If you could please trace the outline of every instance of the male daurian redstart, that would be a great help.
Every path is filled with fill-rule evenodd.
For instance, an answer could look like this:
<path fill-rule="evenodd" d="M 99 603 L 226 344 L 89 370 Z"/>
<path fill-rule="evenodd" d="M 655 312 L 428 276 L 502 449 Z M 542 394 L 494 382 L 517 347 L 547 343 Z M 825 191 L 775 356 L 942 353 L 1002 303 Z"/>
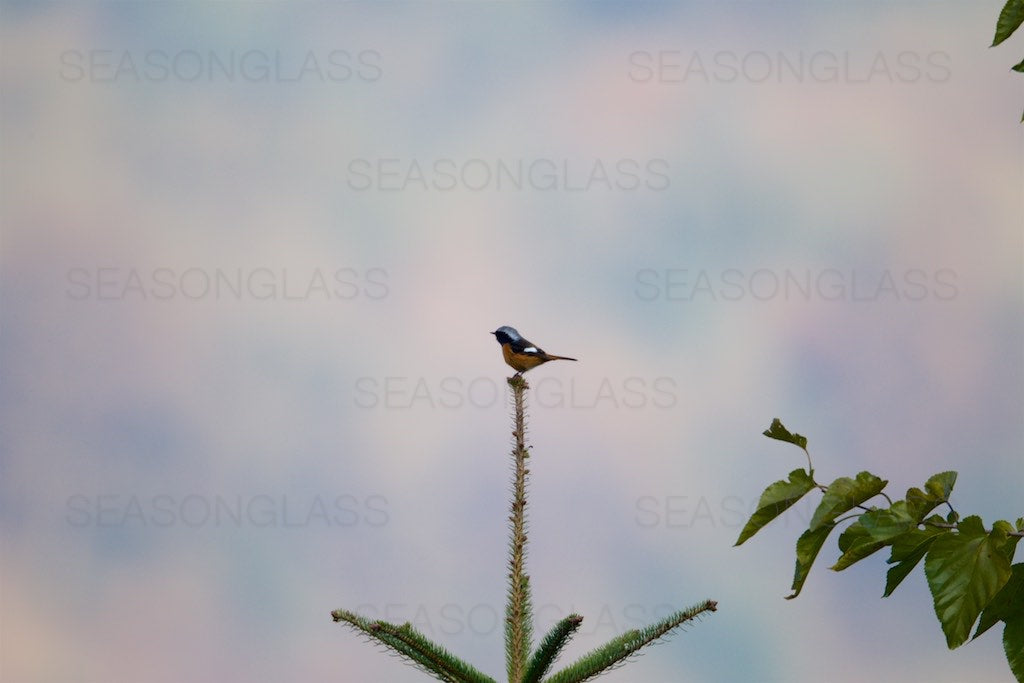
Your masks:
<path fill-rule="evenodd" d="M 492 332 L 501 346 L 505 362 L 520 374 L 546 362 L 554 360 L 563 360 L 576 361 L 577 359 L 568 357 L 549 354 L 528 340 L 521 336 L 517 330 L 509 326 L 503 326 Z"/>

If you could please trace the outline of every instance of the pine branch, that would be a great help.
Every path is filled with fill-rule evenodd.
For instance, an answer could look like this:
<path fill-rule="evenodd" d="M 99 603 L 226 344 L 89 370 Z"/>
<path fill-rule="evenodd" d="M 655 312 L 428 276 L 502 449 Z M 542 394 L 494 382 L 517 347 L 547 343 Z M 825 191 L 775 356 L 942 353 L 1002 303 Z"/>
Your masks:
<path fill-rule="evenodd" d="M 642 629 L 635 629 L 627 632 L 585 655 L 573 664 L 545 680 L 544 683 L 582 683 L 610 670 L 623 663 L 643 647 L 656 641 L 687 622 L 695 619 L 707 612 L 716 611 L 717 603 L 709 600 L 688 609 L 680 611 L 657 623 Z"/>
<path fill-rule="evenodd" d="M 574 614 L 562 620 L 547 634 L 534 654 L 530 656 L 532 636 L 532 607 L 530 581 L 525 571 L 527 536 L 526 530 L 527 484 L 529 472 L 526 466 L 529 453 L 526 443 L 525 392 L 529 387 L 520 374 L 507 379 L 513 391 L 514 415 L 514 466 L 512 500 L 509 518 L 509 577 L 505 630 L 506 662 L 509 683 L 540 683 L 572 635 L 582 623 L 582 617 Z M 426 673 L 446 683 L 496 683 L 492 679 L 429 640 L 407 623 L 400 625 L 369 619 L 340 608 L 331 613 L 335 622 L 343 622 L 370 640 L 382 645 Z M 542 683 L 582 683 L 623 663 L 643 647 L 665 636 L 675 629 L 707 612 L 717 610 L 715 601 L 706 601 L 700 605 L 676 613 L 662 621 L 643 629 L 630 631 L 589 653 L 568 667 L 546 679 Z"/>
<path fill-rule="evenodd" d="M 335 622 L 344 622 L 355 630 L 390 649 L 423 671 L 446 683 L 496 683 L 494 680 L 459 659 L 443 648 L 431 642 L 408 623 L 400 626 L 382 621 L 370 620 L 345 610 L 335 610 L 331 613 Z"/>
<path fill-rule="evenodd" d="M 581 625 L 583 618 L 576 614 L 572 614 L 557 623 L 542 641 L 530 660 L 521 683 L 539 683 L 567 643 L 570 638 Z"/>
<path fill-rule="evenodd" d="M 506 657 L 507 672 L 510 683 L 518 683 L 522 680 L 531 647 L 532 633 L 532 609 L 529 579 L 524 570 L 527 537 L 526 530 L 526 490 L 528 470 L 525 463 L 530 454 L 525 444 L 526 423 L 525 418 L 525 391 L 529 386 L 520 374 L 507 379 L 512 388 L 515 413 L 513 435 L 515 446 L 513 453 L 514 460 L 513 497 L 510 514 L 509 584 L 505 631 Z"/>

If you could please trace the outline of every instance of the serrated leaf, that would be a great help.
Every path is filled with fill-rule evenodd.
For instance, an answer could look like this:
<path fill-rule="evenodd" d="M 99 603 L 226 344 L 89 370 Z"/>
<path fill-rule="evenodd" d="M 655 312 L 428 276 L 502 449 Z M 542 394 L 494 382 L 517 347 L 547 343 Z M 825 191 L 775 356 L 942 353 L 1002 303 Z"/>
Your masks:
<path fill-rule="evenodd" d="M 993 532 L 999 531 L 1000 533 L 1005 535 L 1005 540 L 1000 546 L 1000 551 L 1005 555 L 1008 560 L 1012 562 L 1017 544 L 1020 540 L 1020 536 L 1011 535 L 1015 529 L 1010 523 L 1004 520 L 999 520 L 993 523 Z"/>
<path fill-rule="evenodd" d="M 971 640 L 977 638 L 999 621 L 1011 621 L 1024 615 L 1024 564 L 1018 563 L 1011 566 L 1011 576 L 1003 587 L 981 613 L 977 628 Z"/>
<path fill-rule="evenodd" d="M 796 567 L 792 587 L 793 593 L 785 598 L 788 600 L 797 597 L 801 591 L 811 568 L 822 546 L 836 524 L 828 524 L 816 530 L 807 530 L 799 537 L 796 547 Z"/>
<path fill-rule="evenodd" d="M 858 521 L 852 524 L 840 535 L 839 544 L 842 555 L 831 568 L 836 571 L 841 571 L 888 545 L 887 541 L 876 541 L 862 524 Z"/>
<path fill-rule="evenodd" d="M 888 564 L 905 561 L 917 553 L 921 545 L 926 545 L 931 543 L 937 535 L 950 532 L 949 529 L 927 526 L 923 529 L 913 529 L 895 539 L 892 544 L 891 554 Z"/>
<path fill-rule="evenodd" d="M 931 512 L 944 502 L 924 492 L 919 488 L 907 488 L 906 493 L 906 501 L 907 513 L 917 521 L 921 522 L 929 512 Z"/>
<path fill-rule="evenodd" d="M 958 474 L 954 471 L 947 471 L 932 476 L 924 485 L 924 490 L 913 488 L 907 489 L 906 500 L 909 514 L 918 521 L 942 503 L 948 501 Z"/>
<path fill-rule="evenodd" d="M 937 535 L 943 533 L 948 533 L 948 530 L 929 527 L 923 530 L 915 529 L 893 539 L 891 554 L 888 563 L 896 565 L 888 569 L 885 590 L 882 597 L 888 597 L 909 574 L 925 555 Z"/>
<path fill-rule="evenodd" d="M 932 497 L 916 487 L 908 488 L 905 498 L 906 503 L 911 514 L 919 521 L 938 504 Z"/>
<path fill-rule="evenodd" d="M 956 471 L 948 471 L 936 474 L 929 478 L 925 484 L 925 490 L 931 499 L 939 503 L 948 501 L 958 476 Z"/>
<path fill-rule="evenodd" d="M 802 469 L 796 469 L 791 472 L 788 481 L 780 480 L 768 486 L 762 494 L 758 504 L 758 508 L 745 525 L 735 545 L 740 545 L 772 520 L 794 504 L 804 495 L 814 487 L 814 482 L 808 473 Z"/>
<path fill-rule="evenodd" d="M 807 443 L 807 438 L 799 434 L 793 433 L 786 429 L 778 418 L 774 418 L 768 430 L 763 431 L 763 436 L 793 444 L 803 449 L 806 449 Z"/>
<path fill-rule="evenodd" d="M 1007 0 L 998 17 L 996 31 L 992 45 L 993 47 L 1005 41 L 1024 21 L 1024 0 Z"/>
<path fill-rule="evenodd" d="M 889 508 L 885 509 L 874 509 L 860 516 L 858 520 L 861 524 L 875 540 L 887 541 L 903 534 L 917 526 L 918 522 L 908 511 L 908 505 L 906 501 L 898 501 Z"/>
<path fill-rule="evenodd" d="M 1011 671 L 1019 683 L 1024 683 L 1024 617 L 1020 617 L 1006 624 L 1003 634 L 1004 649 Z"/>
<path fill-rule="evenodd" d="M 862 540 L 870 540 L 870 535 L 864 527 L 858 522 L 854 522 L 843 531 L 839 538 L 838 543 L 840 551 L 845 552 L 854 545 Z"/>
<path fill-rule="evenodd" d="M 848 477 L 840 477 L 830 484 L 824 494 L 821 502 L 813 514 L 809 527 L 811 531 L 826 523 L 832 521 L 839 515 L 849 510 L 876 495 L 884 488 L 887 482 L 869 472 L 863 471 L 858 474 L 854 480 Z"/>
<path fill-rule="evenodd" d="M 933 598 L 935 610 L 950 649 L 958 647 L 969 638 L 971 628 L 984 608 L 1008 581 L 1011 573 L 1010 562 L 999 548 L 1005 541 L 1005 533 L 998 530 L 986 534 L 980 517 L 970 516 L 961 521 L 957 532 L 940 535 L 932 544 L 925 558 L 925 572 Z"/>

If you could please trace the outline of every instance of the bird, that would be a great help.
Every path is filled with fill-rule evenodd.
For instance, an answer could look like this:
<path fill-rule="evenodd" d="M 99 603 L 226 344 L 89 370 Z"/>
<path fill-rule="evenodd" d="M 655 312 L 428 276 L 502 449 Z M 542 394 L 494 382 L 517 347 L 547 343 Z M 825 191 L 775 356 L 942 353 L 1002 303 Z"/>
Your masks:
<path fill-rule="evenodd" d="M 549 354 L 522 336 L 515 328 L 508 326 L 503 326 L 492 332 L 501 346 L 505 362 L 517 371 L 517 375 L 549 361 L 556 360 L 562 360 L 577 361 L 577 359 L 568 357 Z"/>

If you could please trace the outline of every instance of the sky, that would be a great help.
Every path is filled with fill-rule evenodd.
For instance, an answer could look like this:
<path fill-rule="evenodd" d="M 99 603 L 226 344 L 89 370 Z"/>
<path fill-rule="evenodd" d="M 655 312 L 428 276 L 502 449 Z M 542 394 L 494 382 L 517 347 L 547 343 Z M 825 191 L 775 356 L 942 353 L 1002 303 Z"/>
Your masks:
<path fill-rule="evenodd" d="M 835 573 L 836 539 L 828 541 L 799 598 L 788 602 L 796 541 L 818 502 L 811 495 L 739 548 L 733 544 L 764 487 L 806 463 L 802 452 L 761 436 L 774 417 L 806 436 L 819 481 L 871 471 L 886 479 L 894 499 L 939 471 L 958 470 L 953 506 L 990 522 L 1021 517 L 1024 439 L 1024 168 L 1019 36 L 989 49 L 1001 3 L 171 2 L 0 3 L 0 678 L 15 683 L 130 681 L 419 681 L 427 678 L 330 620 L 337 607 L 415 627 L 501 681 L 511 439 L 506 367 L 490 331 L 509 324 L 549 352 L 578 358 L 529 371 L 529 563 L 538 634 L 572 611 L 585 619 L 562 664 L 623 632 L 709 598 L 720 608 L 602 681 L 1011 681 L 998 630 L 949 652 L 920 568 L 884 600 L 886 552 Z"/>

